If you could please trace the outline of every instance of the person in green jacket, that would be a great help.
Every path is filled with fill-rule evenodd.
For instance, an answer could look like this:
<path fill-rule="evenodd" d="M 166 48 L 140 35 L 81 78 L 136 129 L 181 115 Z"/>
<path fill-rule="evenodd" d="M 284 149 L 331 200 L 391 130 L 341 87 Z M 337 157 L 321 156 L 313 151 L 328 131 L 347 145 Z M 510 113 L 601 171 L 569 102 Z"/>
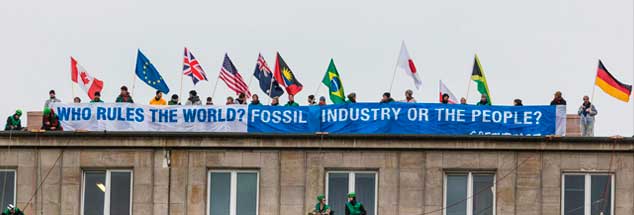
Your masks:
<path fill-rule="evenodd" d="M 348 194 L 348 201 L 346 204 L 345 215 L 367 215 L 367 212 L 364 207 L 362 203 L 356 201 L 356 193 L 352 192 Z"/>
<path fill-rule="evenodd" d="M 98 91 L 94 93 L 94 97 L 93 98 L 90 102 L 91 103 L 103 103 L 103 100 L 100 99 L 100 92 Z"/>
<path fill-rule="evenodd" d="M 314 209 L 312 213 L 314 215 L 331 215 L 331 211 L 330 207 L 326 204 L 326 200 L 324 195 L 322 194 L 317 196 L 317 202 Z"/>
<path fill-rule="evenodd" d="M 295 107 L 300 105 L 294 101 L 294 95 L 290 94 L 288 96 L 288 100 L 287 104 L 283 105 L 286 106 L 288 106 Z"/>
<path fill-rule="evenodd" d="M 251 101 L 249 105 L 260 106 L 262 105 L 260 101 L 259 100 L 259 96 L 257 94 L 253 94 L 251 98 Z"/>
<path fill-rule="evenodd" d="M 2 213 L 2 215 L 24 215 L 24 213 L 18 208 L 11 204 L 9 204 L 7 208 Z"/>
<path fill-rule="evenodd" d="M 22 114 L 22 111 L 18 109 L 14 114 L 8 117 L 6 122 L 5 129 L 6 131 L 11 130 L 21 130 L 23 129 L 20 118 Z"/>
<path fill-rule="evenodd" d="M 116 102 L 119 103 L 134 103 L 134 102 L 128 90 L 127 86 L 122 86 L 120 89 L 120 93 L 118 97 L 116 98 Z"/>

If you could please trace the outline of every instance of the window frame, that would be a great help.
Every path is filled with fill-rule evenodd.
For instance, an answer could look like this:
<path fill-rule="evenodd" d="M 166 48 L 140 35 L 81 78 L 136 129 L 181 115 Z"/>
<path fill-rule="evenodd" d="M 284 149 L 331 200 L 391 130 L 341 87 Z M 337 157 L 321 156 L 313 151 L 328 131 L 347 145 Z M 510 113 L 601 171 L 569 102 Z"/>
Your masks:
<path fill-rule="evenodd" d="M 560 203 L 561 213 L 559 214 L 565 215 L 565 176 L 584 176 L 584 214 L 591 214 L 591 204 L 589 204 L 591 200 L 591 187 L 592 183 L 591 178 L 593 176 L 610 176 L 610 185 L 611 183 L 610 190 L 611 193 L 610 198 L 611 202 L 610 203 L 610 209 L 611 215 L 616 214 L 614 213 L 615 195 L 615 181 L 616 175 L 612 172 L 561 172 L 561 196 Z"/>
<path fill-rule="evenodd" d="M 488 174 L 493 175 L 492 197 L 492 201 L 493 215 L 496 215 L 497 205 L 497 175 L 495 171 L 444 171 L 443 178 L 443 195 L 442 214 L 446 215 L 447 211 L 447 175 L 458 175 L 462 174 L 467 176 L 467 196 L 466 215 L 473 215 L 473 174 Z"/>
<path fill-rule="evenodd" d="M 13 205 L 16 205 L 17 195 L 17 179 L 18 181 L 17 175 L 17 171 L 16 169 L 0 168 L 0 172 L 13 172 L 14 176 L 13 185 L 13 200 L 11 201 Z M 4 207 L 3 205 L 2 207 Z"/>
<path fill-rule="evenodd" d="M 366 170 L 354 171 L 356 170 L 326 170 L 325 173 L 325 188 L 324 186 L 325 192 L 324 191 L 325 195 L 327 198 L 329 195 L 328 191 L 329 185 L 328 178 L 329 180 L 329 174 L 332 173 L 348 173 L 348 192 L 355 192 L 356 179 L 355 174 L 374 174 L 375 178 L 375 188 L 374 209 L 375 215 L 379 215 L 378 206 L 379 191 L 378 187 L 379 181 L 379 176 L 378 171 Z M 325 201 L 329 201 L 328 199 Z"/>
<path fill-rule="evenodd" d="M 230 169 L 213 169 L 207 171 L 207 187 L 206 210 L 205 214 L 210 215 L 209 210 L 211 206 L 211 173 L 230 173 L 230 179 L 231 177 L 230 184 L 230 215 L 237 215 L 237 173 L 256 173 L 256 215 L 260 215 L 259 214 L 260 176 L 259 170 L 252 170 Z"/>
<path fill-rule="evenodd" d="M 111 181 L 111 172 L 125 172 L 130 173 L 130 210 L 129 214 L 132 215 L 133 208 L 134 178 L 134 171 L 131 169 L 82 169 L 82 173 L 81 192 L 80 215 L 84 215 L 85 187 L 85 173 L 89 171 L 105 171 L 106 175 L 106 191 L 104 194 L 104 210 L 103 215 L 110 215 L 110 201 L 111 185 L 110 187 Z"/>

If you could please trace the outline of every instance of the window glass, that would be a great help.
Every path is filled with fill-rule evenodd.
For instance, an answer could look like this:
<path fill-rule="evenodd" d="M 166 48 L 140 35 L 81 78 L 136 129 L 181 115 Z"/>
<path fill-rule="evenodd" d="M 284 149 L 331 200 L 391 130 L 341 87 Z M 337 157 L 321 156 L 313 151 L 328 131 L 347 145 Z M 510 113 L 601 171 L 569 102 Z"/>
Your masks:
<path fill-rule="evenodd" d="M 591 214 L 601 214 L 602 211 L 604 215 L 611 214 L 610 208 L 611 210 L 611 186 L 612 188 L 610 176 L 606 175 L 591 175 Z"/>
<path fill-rule="evenodd" d="M 110 183 L 111 181 L 110 192 L 110 215 L 130 215 L 131 185 L 131 172 L 111 172 L 111 176 Z"/>
<path fill-rule="evenodd" d="M 473 215 L 493 215 L 493 195 L 494 175 L 490 174 L 473 174 L 473 191 L 472 189 L 473 197 Z"/>
<path fill-rule="evenodd" d="M 231 173 L 228 172 L 224 173 L 212 172 L 210 178 L 210 205 L 209 209 L 210 214 L 215 215 L 230 215 L 230 209 L 231 177 Z"/>
<path fill-rule="evenodd" d="M 13 171 L 0 171 L 0 208 L 6 207 L 9 204 L 15 204 L 14 195 L 15 197 L 15 172 Z"/>
<path fill-rule="evenodd" d="M 237 200 L 236 204 L 237 208 L 236 210 L 238 215 L 256 215 L 257 205 L 257 173 L 237 173 Z"/>
<path fill-rule="evenodd" d="M 467 196 L 467 189 L 468 175 L 464 174 L 451 174 L 446 176 L 447 179 L 446 184 L 446 215 L 466 215 L 467 209 L 467 202 L 465 199 Z"/>
<path fill-rule="evenodd" d="M 327 200 L 330 207 L 338 214 L 344 214 L 344 208 L 347 201 L 346 195 L 348 194 L 349 178 L 349 173 L 328 173 L 328 195 Z"/>
<path fill-rule="evenodd" d="M 374 173 L 355 173 L 355 192 L 357 196 L 357 201 L 362 203 L 367 212 L 368 215 L 374 215 L 375 193 L 376 195 L 375 186 L 376 181 Z"/>
<path fill-rule="evenodd" d="M 584 215 L 585 187 L 585 175 L 565 175 L 564 178 L 565 183 L 564 190 L 564 215 Z"/>
<path fill-rule="evenodd" d="M 107 188 L 106 179 L 106 171 L 86 171 L 84 177 L 84 188 L 83 211 L 83 215 L 103 215 L 104 211 L 104 205 L 105 193 Z"/>

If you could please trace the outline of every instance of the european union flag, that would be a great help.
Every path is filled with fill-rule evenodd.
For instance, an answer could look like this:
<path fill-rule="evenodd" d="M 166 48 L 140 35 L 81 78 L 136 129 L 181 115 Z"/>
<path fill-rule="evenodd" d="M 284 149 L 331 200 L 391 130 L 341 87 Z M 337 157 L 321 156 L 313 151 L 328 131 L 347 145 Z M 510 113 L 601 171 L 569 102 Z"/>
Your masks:
<path fill-rule="evenodd" d="M 167 85 L 161 76 L 156 68 L 150 62 L 148 58 L 139 50 L 138 50 L 136 66 L 135 70 L 137 77 L 147 84 L 155 89 L 164 93 L 165 94 L 169 93 L 169 89 Z"/>

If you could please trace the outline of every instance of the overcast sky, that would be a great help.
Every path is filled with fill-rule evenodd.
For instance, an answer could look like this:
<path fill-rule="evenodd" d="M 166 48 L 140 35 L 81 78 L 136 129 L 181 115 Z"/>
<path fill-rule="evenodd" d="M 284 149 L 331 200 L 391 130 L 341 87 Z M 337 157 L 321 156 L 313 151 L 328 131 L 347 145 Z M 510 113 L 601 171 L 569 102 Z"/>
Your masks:
<path fill-rule="evenodd" d="M 63 101 L 72 101 L 69 56 L 74 56 L 92 75 L 105 81 L 103 100 L 114 101 L 121 85 L 133 86 L 136 50 L 141 49 L 163 75 L 173 93 L 179 93 L 184 46 L 188 46 L 200 62 L 211 80 L 194 86 L 188 77 L 183 80 L 183 93 L 195 88 L 203 98 L 211 95 L 225 51 L 245 78 L 249 82 L 259 51 L 273 68 L 275 51 L 279 51 L 304 86 L 296 99 L 303 105 L 307 96 L 316 92 L 330 59 L 334 58 L 346 92 L 356 92 L 360 101 L 378 101 L 382 93 L 389 89 L 401 41 L 405 41 L 420 72 L 424 87 L 414 95 L 418 101 L 437 102 L 438 81 L 443 80 L 457 97 L 466 96 L 470 84 L 469 103 L 476 103 L 478 96 L 473 83 L 469 80 L 474 54 L 478 54 L 488 80 L 493 104 L 510 105 L 515 98 L 521 98 L 525 105 L 549 103 L 555 91 L 561 90 L 569 105 L 568 113 L 576 113 L 583 95 L 592 95 L 598 58 L 602 59 L 609 71 L 620 80 L 627 83 L 633 83 L 633 2 L 624 0 L 542 0 L 520 1 L 499 0 L 415 1 L 322 0 L 318 1 L 279 0 L 263 1 L 199 1 L 117 0 L 101 1 L 67 0 L 46 1 L 21 0 L 4 2 L 0 10 L 0 76 L 5 92 L 0 113 L 7 117 L 14 109 L 41 110 L 49 89 L 55 89 Z M 593 100 L 599 112 L 596 125 L 596 134 L 632 136 L 633 127 L 633 105 L 613 99 L 597 88 Z M 146 104 L 155 91 L 137 79 L 133 93 L 136 102 Z M 396 99 L 402 99 L 404 90 L 415 87 L 413 82 L 398 72 L 392 92 Z M 224 98 L 232 94 L 221 81 L 214 96 L 215 104 L 224 103 Z M 250 83 L 251 92 L 262 94 L 254 78 Z M 87 96 L 75 85 L 75 94 L 87 102 Z M 318 94 L 327 94 L 322 86 Z"/>

